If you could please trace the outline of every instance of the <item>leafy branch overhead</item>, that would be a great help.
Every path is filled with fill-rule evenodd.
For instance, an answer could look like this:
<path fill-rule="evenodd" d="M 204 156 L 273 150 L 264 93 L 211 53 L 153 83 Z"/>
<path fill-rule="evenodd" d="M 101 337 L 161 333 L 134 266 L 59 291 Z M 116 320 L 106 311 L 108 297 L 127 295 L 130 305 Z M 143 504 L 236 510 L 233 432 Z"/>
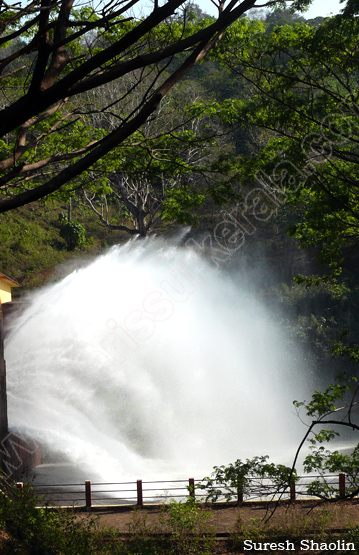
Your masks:
<path fill-rule="evenodd" d="M 221 117 L 227 122 L 244 126 L 248 131 L 257 130 L 262 140 L 262 146 L 249 156 L 243 156 L 238 164 L 238 175 L 242 183 L 250 182 L 259 186 L 273 198 L 273 204 L 286 205 L 287 211 L 294 210 L 299 216 L 289 224 L 289 234 L 297 239 L 302 248 L 318 247 L 319 261 L 329 267 L 330 273 L 338 275 L 346 257 L 358 244 L 359 199 L 357 186 L 359 162 L 358 139 L 358 19 L 341 15 L 323 20 L 319 25 L 306 23 L 299 18 L 286 25 L 273 26 L 254 21 L 250 29 L 238 21 L 227 33 L 225 39 L 215 52 L 216 59 L 243 83 L 251 94 L 244 98 L 238 95 L 220 106 Z"/>
<path fill-rule="evenodd" d="M 0 47 L 2 51 L 0 66 L 1 77 L 0 134 L 2 150 L 0 165 L 0 212 L 7 211 L 44 197 L 56 191 L 86 172 L 115 148 L 127 141 L 159 110 L 162 101 L 171 89 L 189 73 L 220 40 L 225 30 L 241 16 L 256 5 L 256 0 L 218 2 L 218 17 L 190 18 L 185 1 L 169 0 L 161 5 L 155 0 L 151 12 L 144 16 L 138 16 L 139 0 L 117 1 L 95 7 L 91 4 L 76 6 L 72 0 L 40 1 L 11 5 L 3 3 L 0 9 Z M 98 89 L 106 91 L 113 82 L 118 85 L 104 105 L 96 106 L 91 95 Z M 88 118 L 96 116 L 99 124 L 96 130 L 88 129 Z M 304 7 L 310 0 L 304 0 L 291 5 Z M 108 117 L 112 117 L 112 125 L 108 125 Z"/>
<path fill-rule="evenodd" d="M 176 221 L 181 224 L 192 224 L 197 223 L 196 211 L 203 203 L 206 191 L 212 198 L 211 185 L 222 181 L 224 185 L 229 181 L 223 171 L 218 171 L 215 165 L 219 154 L 230 154 L 231 147 L 222 131 L 215 122 L 209 122 L 206 116 L 193 117 L 190 110 L 190 104 L 193 98 L 204 93 L 194 80 L 187 81 L 172 94 L 162 104 L 156 118 L 148 120 L 141 130 L 133 135 L 131 143 L 116 148 L 93 167 L 91 180 L 80 178 L 73 183 L 81 183 L 84 198 L 103 225 L 113 230 L 119 230 L 144 236 L 160 226 L 163 220 Z M 227 202 L 232 188 L 228 185 Z M 186 93 L 186 86 L 191 88 L 190 94 Z M 99 185 L 104 178 L 104 186 Z"/>
<path fill-rule="evenodd" d="M 308 429 L 299 446 L 293 464 L 294 469 L 300 453 L 307 440 L 310 444 L 310 453 L 304 457 L 304 472 L 318 474 L 318 479 L 313 480 L 308 488 L 308 493 L 324 499 L 335 499 L 341 497 L 337 487 L 331 483 L 327 475 L 331 473 L 345 473 L 347 481 L 346 496 L 351 498 L 359 494 L 359 486 L 358 482 L 359 474 L 359 443 L 355 447 L 350 439 L 348 452 L 342 449 L 329 450 L 323 445 L 340 437 L 344 430 L 359 431 L 359 423 L 358 400 L 359 387 L 356 377 L 344 373 L 337 377 L 336 383 L 328 385 L 324 391 L 315 390 L 309 402 L 293 401 L 300 417 L 300 411 L 303 407 L 309 420 L 307 424 Z"/>

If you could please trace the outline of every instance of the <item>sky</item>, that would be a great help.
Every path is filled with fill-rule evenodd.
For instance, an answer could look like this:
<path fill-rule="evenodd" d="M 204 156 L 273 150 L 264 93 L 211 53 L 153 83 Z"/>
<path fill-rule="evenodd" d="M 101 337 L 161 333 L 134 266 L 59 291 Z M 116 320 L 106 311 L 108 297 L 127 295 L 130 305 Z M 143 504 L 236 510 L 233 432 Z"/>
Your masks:
<path fill-rule="evenodd" d="M 311 6 L 307 12 L 305 12 L 304 17 L 308 19 L 314 18 L 318 16 L 322 16 L 324 17 L 332 14 L 334 15 L 338 13 L 344 6 L 344 4 L 340 4 L 338 0 L 314 0 Z"/>
<path fill-rule="evenodd" d="M 333 14 L 339 13 L 340 9 L 344 7 L 344 5 L 339 3 L 339 0 L 313 0 L 312 4 L 308 11 L 303 16 L 308 19 L 314 18 L 318 16 L 322 16 L 324 17 Z M 216 13 L 209 8 L 213 6 L 209 0 L 194 0 L 201 8 L 204 12 L 209 13 Z"/>

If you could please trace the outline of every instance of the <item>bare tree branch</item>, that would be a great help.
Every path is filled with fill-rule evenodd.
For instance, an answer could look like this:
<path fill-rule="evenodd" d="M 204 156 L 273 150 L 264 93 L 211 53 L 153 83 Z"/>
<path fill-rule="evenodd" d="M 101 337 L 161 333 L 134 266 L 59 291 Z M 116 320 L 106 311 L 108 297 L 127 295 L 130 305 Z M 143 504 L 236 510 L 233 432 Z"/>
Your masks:
<path fill-rule="evenodd" d="M 256 0 L 229 0 L 228 5 L 220 1 L 218 19 L 188 33 L 186 16 L 180 24 L 171 19 L 178 8 L 184 5 L 184 0 L 169 0 L 161 6 L 155 3 L 153 11 L 146 17 L 135 23 L 125 12 L 137 4 L 138 0 L 123 2 L 110 1 L 97 12 L 93 9 L 91 14 L 99 18 L 88 22 L 76 11 L 73 0 L 42 0 L 23 7 L 19 4 L 9 15 L 6 25 L 11 25 L 16 21 L 19 27 L 11 36 L 16 40 L 38 27 L 38 31 L 14 52 L 5 57 L 0 70 L 33 52 L 37 52 L 30 84 L 24 83 L 26 94 L 19 93 L 13 101 L 6 97 L 6 104 L 0 112 L 0 136 L 14 139 L 12 157 L 8 154 L 0 164 L 0 171 L 6 172 L 1 179 L 0 213 L 34 201 L 54 192 L 90 168 L 113 149 L 126 141 L 155 113 L 164 97 L 218 42 L 226 28 L 256 4 Z M 103 119 L 100 123 L 101 130 L 107 133 L 104 137 L 90 141 L 84 147 L 71 149 L 65 154 L 45 155 L 45 151 L 41 152 L 41 142 L 61 128 L 61 124 L 69 115 L 62 116 L 43 130 L 40 125 L 53 116 L 65 100 L 107 84 L 126 75 L 128 80 L 120 95 L 110 101 L 113 105 L 121 103 L 121 109 L 115 115 L 102 109 Z M 98 50 L 76 41 L 89 32 L 101 28 L 118 32 L 116 40 L 110 41 L 100 33 L 96 36 Z M 38 149 L 38 158 L 16 166 L 26 151 Z M 48 180 L 46 169 L 47 164 L 54 171 L 54 164 L 65 161 L 69 164 L 59 164 L 54 175 Z M 155 204 L 147 214 L 147 225 L 154 221 L 157 208 Z M 71 57 L 70 44 L 83 45 L 83 51 Z M 181 64 L 175 69 L 174 56 L 184 53 Z M 142 198 L 137 190 L 143 208 L 149 201 L 148 190 Z M 28 179 L 42 167 L 42 175 L 36 174 L 36 180 Z M 171 25 L 182 25 L 181 32 L 172 29 Z M 131 214 L 140 207 L 134 203 Z M 20 183 L 28 187 L 24 190 L 19 189 Z M 162 35 L 156 32 L 159 27 L 164 30 Z M 3 37 L 4 44 L 9 37 Z M 79 29 L 72 33 L 71 28 Z"/>

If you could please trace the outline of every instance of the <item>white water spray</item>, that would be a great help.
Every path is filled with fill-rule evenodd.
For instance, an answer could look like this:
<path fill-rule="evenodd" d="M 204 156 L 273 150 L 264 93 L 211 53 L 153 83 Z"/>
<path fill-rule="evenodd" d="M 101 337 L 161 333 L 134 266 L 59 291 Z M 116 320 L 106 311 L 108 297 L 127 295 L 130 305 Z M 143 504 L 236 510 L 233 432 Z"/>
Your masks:
<path fill-rule="evenodd" d="M 300 435 L 301 429 L 293 413 L 292 400 L 303 396 L 304 375 L 298 351 L 287 340 L 278 323 L 252 293 L 211 267 L 189 249 L 173 246 L 157 239 L 152 241 L 132 242 L 112 249 L 85 268 L 74 272 L 62 281 L 41 290 L 31 296 L 29 307 L 13 321 L 7 344 L 9 426 L 18 426 L 39 440 L 51 452 L 66 458 L 83 471 L 83 476 L 91 479 L 91 472 L 106 480 L 121 480 L 141 477 L 148 479 L 195 475 L 201 478 L 210 472 L 213 466 L 256 455 L 270 454 L 279 462 L 289 463 L 289 449 Z"/>

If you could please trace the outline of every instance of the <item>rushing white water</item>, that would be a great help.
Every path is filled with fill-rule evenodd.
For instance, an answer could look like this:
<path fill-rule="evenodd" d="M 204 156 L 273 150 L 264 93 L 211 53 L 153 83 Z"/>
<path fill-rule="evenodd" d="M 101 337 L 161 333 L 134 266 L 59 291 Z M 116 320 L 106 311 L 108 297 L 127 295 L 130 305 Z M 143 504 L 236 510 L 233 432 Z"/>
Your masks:
<path fill-rule="evenodd" d="M 289 462 L 289 451 L 302 431 L 293 413 L 292 400 L 303 396 L 303 384 L 309 379 L 300 363 L 300 354 L 286 338 L 278 323 L 251 290 L 213 268 L 187 248 L 170 245 L 157 239 L 150 241 L 134 242 L 113 249 L 84 268 L 74 272 L 62 281 L 40 290 L 31 296 L 28 308 L 12 322 L 12 331 L 6 343 L 9 417 L 10 426 L 19 426 L 46 445 L 48 450 L 71 461 L 91 480 L 91 472 L 106 480 L 140 477 L 147 479 L 194 475 L 200 478 L 209 473 L 213 466 L 260 454 L 271 454 L 277 461 Z"/>

